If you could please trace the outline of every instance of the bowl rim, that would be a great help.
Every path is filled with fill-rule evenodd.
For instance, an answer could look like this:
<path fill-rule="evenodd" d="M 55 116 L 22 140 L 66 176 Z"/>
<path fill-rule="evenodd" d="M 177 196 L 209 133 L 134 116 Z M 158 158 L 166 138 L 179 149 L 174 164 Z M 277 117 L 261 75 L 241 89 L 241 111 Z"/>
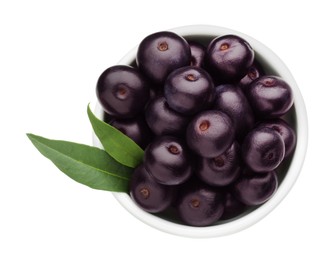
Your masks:
<path fill-rule="evenodd" d="M 167 30 L 186 37 L 199 36 L 216 36 L 228 34 L 235 34 L 245 39 L 252 47 L 255 51 L 271 64 L 276 71 L 292 88 L 294 98 L 296 122 L 296 131 L 297 139 L 296 148 L 290 165 L 286 175 L 278 189 L 271 199 L 251 212 L 236 219 L 221 224 L 205 227 L 194 227 L 176 223 L 166 220 L 144 211 L 135 204 L 128 194 L 113 192 L 112 193 L 119 203 L 129 212 L 134 216 L 146 224 L 164 232 L 180 236 L 196 238 L 205 238 L 222 236 L 236 233 L 253 225 L 259 221 L 267 215 L 284 199 L 295 183 L 301 171 L 307 150 L 308 138 L 308 121 L 306 107 L 302 95 L 296 82 L 290 71 L 281 59 L 271 50 L 266 46 L 260 42 L 246 34 L 228 28 L 211 25 L 188 25 Z M 126 54 L 118 63 L 128 65 L 132 63 L 136 56 L 137 46 L 136 46 Z M 103 118 L 103 109 L 96 99 L 94 113 L 99 118 Z M 93 145 L 103 148 L 101 144 L 93 133 Z"/>

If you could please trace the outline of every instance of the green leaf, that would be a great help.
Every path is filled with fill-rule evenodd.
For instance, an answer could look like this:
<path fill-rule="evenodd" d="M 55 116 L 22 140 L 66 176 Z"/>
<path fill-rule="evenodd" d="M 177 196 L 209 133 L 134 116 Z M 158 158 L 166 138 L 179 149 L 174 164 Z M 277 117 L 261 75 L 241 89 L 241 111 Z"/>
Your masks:
<path fill-rule="evenodd" d="M 90 109 L 88 104 L 87 110 L 88 116 L 90 120 L 91 124 L 96 135 L 100 141 L 106 152 L 116 160 L 122 164 L 133 168 L 137 167 L 142 161 L 144 152 L 134 141 L 120 131 L 114 127 L 97 118 Z"/>
<path fill-rule="evenodd" d="M 80 183 L 88 186 L 94 189 L 118 192 L 127 192 L 132 169 L 119 163 L 109 156 L 104 150 L 94 147 L 76 143 L 58 140 L 52 140 L 32 134 L 27 134 L 28 137 L 39 151 L 47 158 L 51 160 L 61 171 L 74 180 Z"/>

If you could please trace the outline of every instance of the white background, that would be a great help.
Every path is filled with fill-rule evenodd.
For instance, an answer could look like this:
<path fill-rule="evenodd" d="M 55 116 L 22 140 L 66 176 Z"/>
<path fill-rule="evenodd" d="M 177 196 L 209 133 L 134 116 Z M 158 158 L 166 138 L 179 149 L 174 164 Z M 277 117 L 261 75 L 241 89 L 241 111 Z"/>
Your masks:
<path fill-rule="evenodd" d="M 336 191 L 335 152 L 335 79 L 336 45 L 334 25 L 336 21 L 331 1 L 175 1 L 16 1 L 0 1 L 0 69 L 1 153 L 0 166 L 0 259 L 182 259 L 295 259 L 336 259 L 335 244 L 336 221 L 335 206 Z M 110 193 L 90 189 L 71 180 L 62 173 L 48 160 L 41 156 L 24 134 L 30 132 L 52 138 L 91 144 L 91 129 L 86 114 L 86 105 L 95 99 L 95 86 L 97 78 L 103 70 L 117 62 L 146 35 L 158 31 L 189 24 L 206 24 L 222 26 L 237 30 L 256 38 L 276 52 L 292 72 L 301 90 L 307 106 L 309 121 L 309 144 L 305 163 L 300 176 L 292 190 L 280 205 L 264 219 L 251 227 L 233 235 L 211 239 L 194 239 L 178 237 L 161 232 L 142 223 L 123 209 Z"/>

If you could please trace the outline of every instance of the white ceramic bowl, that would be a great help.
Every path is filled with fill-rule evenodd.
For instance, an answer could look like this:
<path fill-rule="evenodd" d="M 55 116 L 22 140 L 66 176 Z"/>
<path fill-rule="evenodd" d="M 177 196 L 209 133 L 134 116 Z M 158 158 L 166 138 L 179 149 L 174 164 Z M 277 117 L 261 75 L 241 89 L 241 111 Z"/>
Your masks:
<path fill-rule="evenodd" d="M 219 222 L 215 225 L 207 227 L 193 227 L 180 224 L 173 221 L 164 219 L 146 212 L 138 207 L 131 199 L 129 195 L 124 193 L 113 193 L 114 196 L 124 208 L 140 220 L 149 225 L 162 231 L 181 236 L 197 238 L 213 237 L 231 234 L 244 229 L 256 223 L 269 213 L 281 202 L 291 189 L 298 177 L 303 163 L 307 147 L 308 127 L 306 110 L 303 98 L 297 85 L 292 75 L 286 66 L 275 53 L 274 53 L 267 47 L 253 38 L 237 31 L 221 27 L 204 25 L 194 25 L 175 28 L 170 30 L 188 39 L 196 38 L 199 39 L 213 38 L 220 35 L 231 34 L 237 35 L 248 41 L 256 53 L 256 57 L 264 67 L 266 73 L 278 75 L 288 82 L 292 88 L 294 96 L 294 105 L 286 119 L 296 128 L 297 139 L 296 150 L 289 164 L 281 169 L 278 189 L 271 199 L 259 207 L 236 218 L 231 220 Z M 136 47 L 120 60 L 119 64 L 134 64 L 137 48 Z M 103 111 L 101 106 L 96 101 L 95 113 L 99 118 L 103 118 Z M 102 147 L 99 141 L 94 136 L 94 146 Z"/>

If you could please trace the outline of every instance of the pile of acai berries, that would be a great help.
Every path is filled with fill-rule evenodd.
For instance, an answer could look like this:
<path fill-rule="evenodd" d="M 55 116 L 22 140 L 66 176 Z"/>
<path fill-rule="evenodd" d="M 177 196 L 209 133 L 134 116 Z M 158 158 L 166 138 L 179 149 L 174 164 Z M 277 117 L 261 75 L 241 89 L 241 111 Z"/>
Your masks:
<path fill-rule="evenodd" d="M 208 226 L 224 219 L 231 219 L 241 214 L 249 208 L 263 204 L 272 197 L 278 186 L 277 168 L 285 159 L 290 157 L 295 148 L 296 138 L 294 127 L 285 121 L 283 116 L 289 111 L 293 104 L 293 94 L 289 85 L 280 77 L 273 75 L 266 75 L 262 67 L 255 58 L 254 50 L 247 41 L 236 35 L 224 35 L 215 38 L 205 45 L 199 41 L 190 41 L 172 32 L 165 31 L 152 34 L 142 40 L 137 50 L 136 61 L 133 66 L 123 65 L 112 66 L 103 72 L 99 78 L 96 91 L 99 101 L 105 112 L 104 120 L 128 136 L 144 149 L 144 156 L 142 164 L 135 168 L 130 182 L 129 191 L 131 197 L 140 208 L 151 213 L 173 213 L 178 220 L 185 224 L 195 226 Z"/>

